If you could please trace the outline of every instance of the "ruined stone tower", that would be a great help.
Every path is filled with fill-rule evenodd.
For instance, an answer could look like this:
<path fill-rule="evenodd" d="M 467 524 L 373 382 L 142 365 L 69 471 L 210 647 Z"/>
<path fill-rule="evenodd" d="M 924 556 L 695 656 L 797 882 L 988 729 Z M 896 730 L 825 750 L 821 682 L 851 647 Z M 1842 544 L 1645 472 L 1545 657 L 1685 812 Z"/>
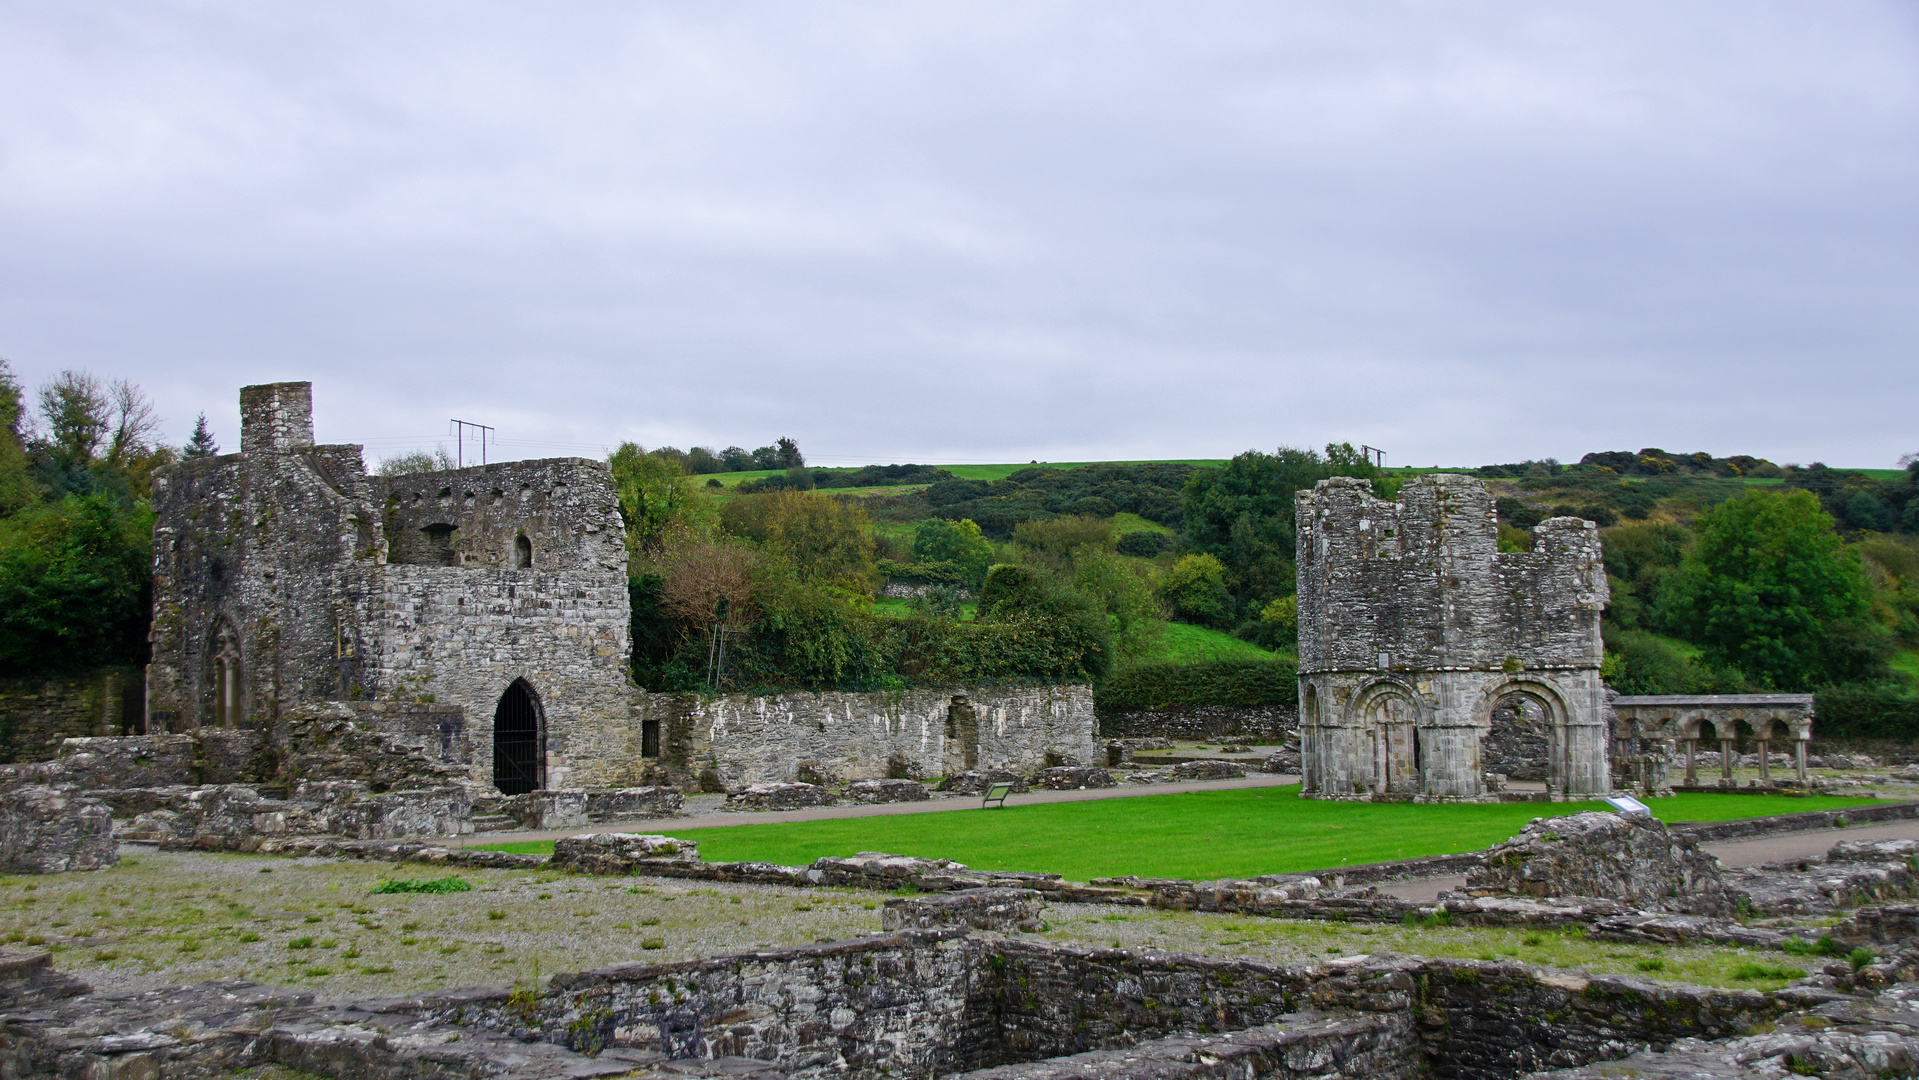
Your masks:
<path fill-rule="evenodd" d="M 241 452 L 179 463 L 155 477 L 154 613 L 148 683 L 149 724 L 157 732 L 213 727 L 275 731 L 298 706 L 330 701 L 362 711 L 371 723 L 469 769 L 508 792 L 624 781 L 642 769 L 641 725 L 629 722 L 634 693 L 627 675 L 629 608 L 621 524 L 606 464 L 574 458 L 513 462 L 398 476 L 367 476 L 358 445 L 314 445 L 309 382 L 243 387 Z"/>
<path fill-rule="evenodd" d="M 1548 783 L 1554 798 L 1600 796 L 1610 792 L 1600 622 L 1608 591 L 1595 525 L 1577 518 L 1552 518 L 1536 526 L 1532 553 L 1499 553 L 1492 498 L 1480 481 L 1462 475 L 1434 474 L 1407 482 L 1396 503 L 1375 498 L 1368 480 L 1335 477 L 1297 494 L 1300 715 L 1304 797 L 1349 799 L 1467 800 L 1490 799 L 1481 769 L 1481 745 L 1499 703 L 1517 697 L 1543 712 L 1548 734 Z"/>

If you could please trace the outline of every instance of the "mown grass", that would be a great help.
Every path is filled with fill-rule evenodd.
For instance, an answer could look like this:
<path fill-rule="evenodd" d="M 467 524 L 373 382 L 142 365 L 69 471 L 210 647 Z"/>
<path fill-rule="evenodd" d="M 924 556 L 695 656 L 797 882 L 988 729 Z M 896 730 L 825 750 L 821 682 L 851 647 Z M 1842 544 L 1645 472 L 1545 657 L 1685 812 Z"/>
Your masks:
<path fill-rule="evenodd" d="M 1165 625 L 1156 653 L 1148 658 L 1149 662 L 1196 663 L 1217 660 L 1250 660 L 1275 659 L 1278 655 L 1219 631 L 1183 623 L 1170 622 Z"/>
<path fill-rule="evenodd" d="M 1297 785 L 1248 790 L 1206 791 L 1076 802 L 1020 805 L 1016 795 L 1005 808 L 753 825 L 663 829 L 700 844 L 701 858 L 711 861 L 764 861 L 801 866 L 821 857 L 872 851 L 955 859 L 977 869 L 1059 872 L 1072 881 L 1131 874 L 1199 880 L 1301 871 L 1482 849 L 1515 833 L 1533 818 L 1603 808 L 1603 804 L 1414 804 L 1337 802 L 1299 799 Z M 1861 805 L 1871 799 L 1704 794 L 1652 800 L 1654 812 L 1663 820 L 1711 821 Z M 496 850 L 536 853 L 552 850 L 550 841 L 495 845 Z"/>

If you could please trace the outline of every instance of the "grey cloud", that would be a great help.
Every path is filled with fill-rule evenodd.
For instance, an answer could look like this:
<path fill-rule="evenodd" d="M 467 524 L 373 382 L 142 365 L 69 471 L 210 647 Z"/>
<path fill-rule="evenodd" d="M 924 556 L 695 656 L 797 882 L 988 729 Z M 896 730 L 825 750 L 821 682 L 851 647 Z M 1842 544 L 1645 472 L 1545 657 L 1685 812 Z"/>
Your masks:
<path fill-rule="evenodd" d="M 322 438 L 431 442 L 451 415 L 494 424 L 524 447 L 757 443 L 790 433 L 817 459 L 1005 460 L 1224 455 L 1252 446 L 1364 439 L 1407 463 L 1465 463 L 1648 445 L 1883 467 L 1919 445 L 1914 432 L 1919 73 L 1912 16 L 1901 5 L 1149 5 L 330 5 L 146 4 L 15 5 L 0 13 L 0 349 L 31 382 L 69 365 L 129 376 L 153 390 L 179 439 L 201 408 L 235 442 L 234 389 L 244 381 L 314 378 Z"/>

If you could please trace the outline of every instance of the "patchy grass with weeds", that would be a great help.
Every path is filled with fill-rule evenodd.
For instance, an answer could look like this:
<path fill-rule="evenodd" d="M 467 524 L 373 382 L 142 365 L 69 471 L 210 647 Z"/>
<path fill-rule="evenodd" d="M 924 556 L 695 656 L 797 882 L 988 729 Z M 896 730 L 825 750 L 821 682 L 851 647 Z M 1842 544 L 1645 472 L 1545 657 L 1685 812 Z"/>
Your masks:
<path fill-rule="evenodd" d="M 170 852 L 140 854 L 109 870 L 47 878 L 0 877 L 0 939 L 51 948 L 58 966 L 107 992 L 233 978 L 361 995 L 538 981 L 540 972 L 580 971 L 634 959 L 666 961 L 863 935 L 879 929 L 878 897 L 866 891 L 745 885 L 694 888 L 669 879 L 615 879 L 476 869 L 464 872 L 466 892 L 374 893 L 393 868 L 375 863 Z M 1723 986 L 1776 988 L 1828 958 L 1815 943 L 1803 956 L 1723 947 L 1638 947 L 1588 941 L 1583 934 L 1448 926 L 1303 922 L 1242 916 L 1069 904 L 1049 906 L 1041 939 L 1067 943 L 1295 962 L 1366 953 L 1511 960 L 1552 967 Z"/>

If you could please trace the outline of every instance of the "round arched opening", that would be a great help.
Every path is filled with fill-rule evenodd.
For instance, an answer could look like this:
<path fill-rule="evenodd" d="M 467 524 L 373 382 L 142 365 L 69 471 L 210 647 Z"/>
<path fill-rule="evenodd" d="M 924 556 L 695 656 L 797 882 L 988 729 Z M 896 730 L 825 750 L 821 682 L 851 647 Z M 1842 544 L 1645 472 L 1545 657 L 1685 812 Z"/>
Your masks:
<path fill-rule="evenodd" d="M 537 697 L 525 679 L 516 679 L 503 694 L 496 707 L 493 734 L 493 768 L 495 785 L 503 794 L 515 795 L 543 788 L 545 759 L 543 740 L 543 718 Z"/>
<path fill-rule="evenodd" d="M 1526 782 L 1546 782 L 1551 774 L 1551 720 L 1549 710 L 1538 697 L 1522 692 L 1509 692 L 1496 700 L 1491 711 L 1490 726 L 1483 740 L 1481 760 L 1483 771 L 1505 775 L 1510 780 Z"/>

